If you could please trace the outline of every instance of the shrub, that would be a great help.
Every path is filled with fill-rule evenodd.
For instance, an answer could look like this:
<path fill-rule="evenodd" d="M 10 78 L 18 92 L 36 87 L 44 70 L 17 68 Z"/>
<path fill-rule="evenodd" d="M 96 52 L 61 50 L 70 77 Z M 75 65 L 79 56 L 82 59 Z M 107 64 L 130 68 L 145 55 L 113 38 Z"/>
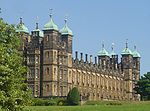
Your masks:
<path fill-rule="evenodd" d="M 32 100 L 32 105 L 35 106 L 52 106 L 57 105 L 57 102 L 52 100 L 46 99 L 41 99 L 39 98 L 37 99 L 38 98 Z"/>
<path fill-rule="evenodd" d="M 79 105 L 80 101 L 80 95 L 78 90 L 75 86 L 72 90 L 70 90 L 67 96 L 67 104 L 70 105 Z"/>
<path fill-rule="evenodd" d="M 67 105 L 67 101 L 64 99 L 60 100 L 57 102 L 58 107 L 59 106 L 63 106 Z"/>
<path fill-rule="evenodd" d="M 61 105 L 59 106 L 66 105 L 66 100 L 62 98 L 58 98 L 52 99 L 53 98 L 49 99 L 35 98 L 32 100 L 32 106 L 54 106 Z"/>

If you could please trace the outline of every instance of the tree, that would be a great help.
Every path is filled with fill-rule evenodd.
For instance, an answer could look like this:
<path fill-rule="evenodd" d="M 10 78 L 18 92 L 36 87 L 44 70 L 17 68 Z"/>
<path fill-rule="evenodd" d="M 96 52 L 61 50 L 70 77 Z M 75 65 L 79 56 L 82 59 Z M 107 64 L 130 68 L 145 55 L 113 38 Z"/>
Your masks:
<path fill-rule="evenodd" d="M 70 90 L 67 96 L 67 101 L 68 105 L 79 105 L 80 101 L 80 95 L 78 90 L 75 86 L 72 90 Z"/>
<path fill-rule="evenodd" d="M 141 100 L 150 100 L 150 72 L 147 72 L 147 74 L 144 74 L 141 78 L 137 83 L 137 87 L 135 87 L 135 89 L 137 92 L 137 93 L 141 95 Z"/>
<path fill-rule="evenodd" d="M 27 69 L 23 64 L 23 59 L 21 55 L 18 51 L 17 48 L 19 47 L 20 43 L 19 39 L 19 35 L 16 33 L 15 28 L 13 25 L 10 25 L 6 23 L 1 19 L 0 20 L 0 105 L 2 109 L 5 109 L 11 111 L 18 111 L 23 110 L 23 108 L 27 103 L 29 99 L 28 99 L 30 96 L 29 91 L 25 82 L 26 73 Z"/>

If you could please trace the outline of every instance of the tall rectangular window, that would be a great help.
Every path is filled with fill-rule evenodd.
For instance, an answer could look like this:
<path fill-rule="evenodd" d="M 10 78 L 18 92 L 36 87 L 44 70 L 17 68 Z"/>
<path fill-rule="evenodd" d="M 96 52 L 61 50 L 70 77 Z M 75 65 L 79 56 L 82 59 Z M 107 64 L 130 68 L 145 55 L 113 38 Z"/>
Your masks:
<path fill-rule="evenodd" d="M 39 69 L 37 67 L 35 70 L 35 78 L 37 79 L 39 74 L 37 73 L 39 73 Z"/>

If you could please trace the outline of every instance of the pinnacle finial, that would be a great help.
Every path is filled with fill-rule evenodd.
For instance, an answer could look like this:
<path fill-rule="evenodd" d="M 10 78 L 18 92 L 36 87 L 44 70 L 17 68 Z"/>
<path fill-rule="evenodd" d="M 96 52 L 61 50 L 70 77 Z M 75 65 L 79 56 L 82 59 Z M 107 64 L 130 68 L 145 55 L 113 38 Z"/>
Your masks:
<path fill-rule="evenodd" d="M 102 49 L 104 49 L 104 40 L 102 43 Z"/>
<path fill-rule="evenodd" d="M 128 48 L 128 39 L 126 39 L 126 48 Z"/>
<path fill-rule="evenodd" d="M 52 13 L 53 9 L 51 7 L 50 12 L 50 19 L 52 17 Z"/>
<path fill-rule="evenodd" d="M 112 43 L 111 49 L 112 49 L 113 52 L 114 50 L 114 45 L 116 44 Z"/>
<path fill-rule="evenodd" d="M 68 14 L 65 15 L 65 21 L 64 19 L 66 25 L 67 23 Z"/>
<path fill-rule="evenodd" d="M 136 50 L 136 45 L 134 45 L 134 50 Z"/>
<path fill-rule="evenodd" d="M 23 24 L 22 17 L 20 17 L 20 24 Z"/>
<path fill-rule="evenodd" d="M 36 29 L 40 28 L 38 26 L 39 17 L 37 15 L 36 20 Z"/>
<path fill-rule="evenodd" d="M 36 29 L 38 29 L 38 23 L 36 23 Z"/>

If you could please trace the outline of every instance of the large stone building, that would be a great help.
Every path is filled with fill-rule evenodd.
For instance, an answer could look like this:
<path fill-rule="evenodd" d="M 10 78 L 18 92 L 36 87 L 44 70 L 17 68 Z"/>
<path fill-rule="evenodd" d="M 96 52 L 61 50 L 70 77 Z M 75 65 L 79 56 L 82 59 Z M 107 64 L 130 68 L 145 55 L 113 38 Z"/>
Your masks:
<path fill-rule="evenodd" d="M 90 100 L 138 100 L 139 96 L 134 90 L 135 84 L 139 79 L 140 75 L 140 54 L 136 51 L 136 47 L 133 52 L 128 48 L 128 44 L 126 42 L 126 46 L 122 52 L 121 62 L 118 62 L 118 55 L 114 51 L 112 46 L 112 52 L 108 53 L 104 47 L 103 43 L 102 48 L 98 53 L 98 56 L 94 58 L 94 63 L 92 59 L 92 54 L 89 59 L 87 53 L 84 60 L 82 52 L 78 58 L 78 51 L 75 52 L 75 58 L 73 58 L 72 43 L 73 32 L 69 28 L 66 19 L 64 27 L 60 31 L 57 26 L 53 21 L 51 14 L 50 19 L 44 26 L 43 31 L 39 30 L 38 23 L 36 23 L 36 28 L 29 34 L 28 28 L 24 24 L 21 17 L 20 22 L 17 26 L 17 32 L 21 34 L 22 43 L 19 49 L 23 53 L 25 58 L 25 62 L 29 69 L 27 76 L 27 80 L 28 84 L 32 91 L 34 97 L 39 97 L 66 96 L 69 91 L 74 87 L 76 87 L 79 89 L 82 99 L 86 98 Z"/>

